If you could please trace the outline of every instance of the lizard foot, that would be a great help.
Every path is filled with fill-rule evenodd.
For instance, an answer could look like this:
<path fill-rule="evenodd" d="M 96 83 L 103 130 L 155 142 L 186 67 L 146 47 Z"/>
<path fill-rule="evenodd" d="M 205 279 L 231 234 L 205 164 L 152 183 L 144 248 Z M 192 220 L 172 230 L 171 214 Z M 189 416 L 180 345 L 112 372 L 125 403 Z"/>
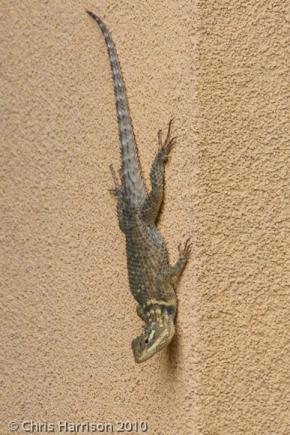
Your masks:
<path fill-rule="evenodd" d="M 169 154 L 176 142 L 176 137 L 170 137 L 171 135 L 171 130 L 173 119 L 169 121 L 167 134 L 164 142 L 163 143 L 162 136 L 162 130 L 158 130 L 158 138 L 159 146 L 158 157 L 159 157 L 161 161 L 166 161 L 169 155 Z"/>
<path fill-rule="evenodd" d="M 114 188 L 109 189 L 109 192 L 115 197 L 119 197 L 121 190 L 121 186 L 118 179 L 116 172 L 112 164 L 110 164 L 109 167 L 110 171 L 112 175 L 114 186 Z"/>
<path fill-rule="evenodd" d="M 178 251 L 181 259 L 183 259 L 186 261 L 188 260 L 191 254 L 192 250 L 191 236 L 185 242 L 184 244 L 180 243 L 178 246 Z"/>

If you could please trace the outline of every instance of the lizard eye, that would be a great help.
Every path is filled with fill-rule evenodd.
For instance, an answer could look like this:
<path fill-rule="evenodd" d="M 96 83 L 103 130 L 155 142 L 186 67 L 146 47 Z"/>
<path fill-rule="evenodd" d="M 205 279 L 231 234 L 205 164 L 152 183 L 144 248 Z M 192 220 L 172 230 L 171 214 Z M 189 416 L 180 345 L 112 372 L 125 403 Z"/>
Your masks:
<path fill-rule="evenodd" d="M 153 329 L 152 329 L 149 335 L 147 335 L 144 341 L 146 345 L 149 344 L 149 343 L 153 338 L 155 334 L 155 330 Z"/>

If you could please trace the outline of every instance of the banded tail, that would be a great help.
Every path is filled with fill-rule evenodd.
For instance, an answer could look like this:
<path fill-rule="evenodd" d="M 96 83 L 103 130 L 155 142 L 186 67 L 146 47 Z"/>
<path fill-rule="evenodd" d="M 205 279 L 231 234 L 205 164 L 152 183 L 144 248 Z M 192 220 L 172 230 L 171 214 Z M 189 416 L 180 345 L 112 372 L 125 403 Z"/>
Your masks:
<path fill-rule="evenodd" d="M 141 174 L 135 141 L 132 124 L 129 112 L 128 105 L 124 83 L 122 77 L 119 61 L 115 46 L 106 26 L 100 18 L 90 11 L 86 12 L 95 20 L 101 31 L 104 37 L 107 49 L 112 72 L 113 81 L 119 132 L 121 159 L 121 175 L 123 195 L 130 206 L 138 206 L 144 200 L 145 194 L 145 189 Z"/>

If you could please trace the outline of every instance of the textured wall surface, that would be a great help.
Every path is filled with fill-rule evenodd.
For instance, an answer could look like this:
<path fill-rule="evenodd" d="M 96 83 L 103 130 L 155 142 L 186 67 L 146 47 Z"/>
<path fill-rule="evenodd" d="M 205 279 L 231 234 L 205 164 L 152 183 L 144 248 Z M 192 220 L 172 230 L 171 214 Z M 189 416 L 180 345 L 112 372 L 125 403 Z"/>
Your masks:
<path fill-rule="evenodd" d="M 0 434 L 9 434 L 8 421 L 15 421 L 21 432 L 42 432 L 59 431 L 58 422 L 82 423 L 89 422 L 148 421 L 150 434 L 177 435 L 282 435 L 290 433 L 287 400 L 289 389 L 289 298 L 286 280 L 286 200 L 287 116 L 286 1 L 259 0 L 141 1 L 2 1 L 1 50 L 1 305 L 1 379 Z M 174 117 L 174 129 L 179 139 L 167 167 L 166 199 L 159 225 L 168 243 L 172 262 L 176 258 L 178 242 L 190 233 L 194 241 L 193 255 L 178 288 L 179 309 L 176 336 L 170 348 L 143 364 L 135 366 L 129 342 L 141 330 L 133 299 L 128 290 L 123 237 L 118 228 L 113 198 L 107 193 L 112 184 L 108 164 L 118 165 L 118 136 L 109 63 L 101 34 L 83 10 L 88 7 L 104 18 L 115 40 L 123 69 L 140 156 L 146 178 L 157 145 L 156 131 Z M 81 431 L 70 425 L 70 434 Z"/>

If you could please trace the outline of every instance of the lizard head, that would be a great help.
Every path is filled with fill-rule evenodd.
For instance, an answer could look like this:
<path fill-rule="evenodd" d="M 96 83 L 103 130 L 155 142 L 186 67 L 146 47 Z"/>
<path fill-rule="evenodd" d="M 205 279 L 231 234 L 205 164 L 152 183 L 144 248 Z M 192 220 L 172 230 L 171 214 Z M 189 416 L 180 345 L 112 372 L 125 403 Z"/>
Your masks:
<path fill-rule="evenodd" d="M 136 337 L 132 342 L 132 348 L 135 360 L 138 363 L 145 361 L 168 345 L 172 339 L 175 331 L 174 318 L 166 309 L 162 310 L 160 308 L 150 309 L 150 314 L 146 320 L 142 334 Z"/>

